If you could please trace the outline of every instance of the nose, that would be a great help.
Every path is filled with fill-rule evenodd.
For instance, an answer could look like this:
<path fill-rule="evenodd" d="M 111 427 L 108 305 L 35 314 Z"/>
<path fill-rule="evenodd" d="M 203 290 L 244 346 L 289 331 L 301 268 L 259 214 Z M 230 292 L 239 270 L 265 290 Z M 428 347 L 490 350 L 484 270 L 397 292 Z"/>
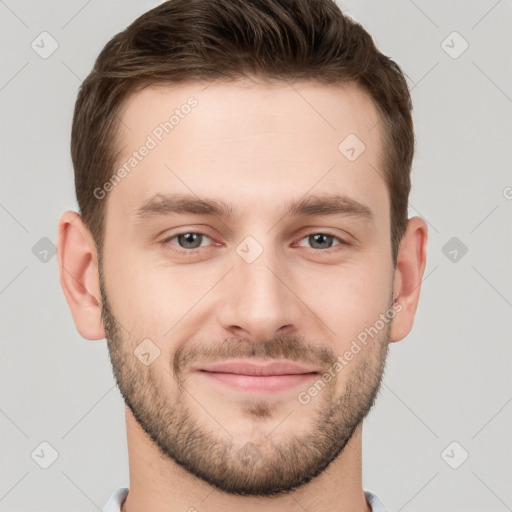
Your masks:
<path fill-rule="evenodd" d="M 243 337 L 255 342 L 269 341 L 276 336 L 291 334 L 297 330 L 301 316 L 301 301 L 293 292 L 293 283 L 291 275 L 283 261 L 273 252 L 269 250 L 265 250 L 255 261 L 248 262 L 237 254 L 233 254 L 233 269 L 224 281 L 222 293 L 222 303 L 218 311 L 220 324 L 230 336 Z"/>

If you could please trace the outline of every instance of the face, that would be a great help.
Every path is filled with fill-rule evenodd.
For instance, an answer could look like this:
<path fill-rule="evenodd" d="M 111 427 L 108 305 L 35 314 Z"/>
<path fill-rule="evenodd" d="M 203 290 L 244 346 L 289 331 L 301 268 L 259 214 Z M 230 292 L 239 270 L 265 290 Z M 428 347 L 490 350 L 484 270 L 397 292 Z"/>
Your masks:
<path fill-rule="evenodd" d="M 132 416 L 164 455 L 194 475 L 230 494 L 273 495 L 297 488 L 321 473 L 341 452 L 374 402 L 383 372 L 394 310 L 392 297 L 393 273 L 390 237 L 389 196 L 382 176 L 382 152 L 377 111 L 368 95 L 353 86 L 335 88 L 311 83 L 255 85 L 240 81 L 229 84 L 189 85 L 145 89 L 131 97 L 121 113 L 123 147 L 116 167 L 125 169 L 107 190 L 105 243 L 100 263 L 102 314 L 115 378 Z"/>

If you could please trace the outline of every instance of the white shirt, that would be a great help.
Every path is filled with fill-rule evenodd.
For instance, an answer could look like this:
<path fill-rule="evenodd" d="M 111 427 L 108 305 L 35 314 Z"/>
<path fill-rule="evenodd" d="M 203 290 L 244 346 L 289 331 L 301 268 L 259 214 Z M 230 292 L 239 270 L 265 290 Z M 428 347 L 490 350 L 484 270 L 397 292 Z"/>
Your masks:
<path fill-rule="evenodd" d="M 118 489 L 113 493 L 103 509 L 102 512 L 121 512 L 121 505 L 126 497 L 128 493 L 128 488 L 124 487 Z M 372 512 L 387 512 L 387 510 L 377 496 L 372 493 L 368 491 L 364 491 L 366 498 L 372 509 Z"/>

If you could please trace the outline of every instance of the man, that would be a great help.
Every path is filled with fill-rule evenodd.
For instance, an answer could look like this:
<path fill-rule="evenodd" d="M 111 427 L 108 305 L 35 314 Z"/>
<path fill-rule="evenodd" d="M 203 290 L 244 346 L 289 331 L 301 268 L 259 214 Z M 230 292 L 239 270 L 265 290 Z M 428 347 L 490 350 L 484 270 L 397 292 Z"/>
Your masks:
<path fill-rule="evenodd" d="M 80 90 L 75 108 L 71 146 L 80 214 L 66 211 L 59 222 L 58 256 L 61 284 L 79 333 L 89 340 L 107 339 L 114 375 L 126 405 L 130 485 L 114 492 L 104 510 L 126 512 L 319 510 L 337 512 L 385 511 L 377 496 L 362 487 L 362 423 L 375 401 L 384 370 L 388 345 L 404 338 L 412 328 L 426 260 L 427 225 L 421 218 L 406 218 L 414 143 L 409 90 L 397 64 L 377 51 L 370 36 L 329 0 L 171 0 L 143 15 L 106 45 Z"/>

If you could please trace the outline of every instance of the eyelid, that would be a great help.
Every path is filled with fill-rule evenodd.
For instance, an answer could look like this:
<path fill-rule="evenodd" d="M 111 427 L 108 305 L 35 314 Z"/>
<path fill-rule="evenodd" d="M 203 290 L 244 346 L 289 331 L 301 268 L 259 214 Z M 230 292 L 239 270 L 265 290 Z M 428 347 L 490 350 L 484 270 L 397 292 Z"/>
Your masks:
<path fill-rule="evenodd" d="M 175 244 L 172 244 L 170 241 L 182 235 L 189 234 L 195 234 L 200 235 L 209 239 L 213 242 L 213 238 L 207 234 L 201 231 L 192 229 L 190 230 L 185 230 L 166 237 L 159 243 L 162 245 L 171 245 L 175 246 L 180 250 L 186 252 L 191 252 L 199 249 L 203 247 L 203 246 L 193 249 L 185 249 L 180 247 Z M 209 244 L 212 245 L 214 244 Z"/>
<path fill-rule="evenodd" d="M 335 234 L 331 233 L 327 230 L 323 231 L 324 230 L 318 230 L 314 231 L 311 231 L 306 234 L 298 239 L 298 243 L 302 241 L 310 236 L 320 234 L 325 235 L 337 240 L 339 243 L 330 247 L 326 249 L 317 249 L 310 247 L 309 248 L 316 252 L 323 253 L 327 253 L 332 250 L 336 250 L 340 246 L 346 246 L 351 244 L 348 241 Z M 304 247 L 303 245 L 299 247 Z"/>
<path fill-rule="evenodd" d="M 172 246 L 171 250 L 181 254 L 194 254 L 200 250 L 211 246 L 220 245 L 219 242 L 215 243 L 212 237 L 205 233 L 195 229 L 191 229 L 187 230 L 184 230 L 167 237 L 159 243 L 163 247 L 168 246 Z M 339 236 L 328 231 L 330 230 L 313 229 L 304 234 L 293 243 L 294 245 L 313 235 L 322 234 L 336 239 L 339 243 L 328 248 L 324 249 L 318 249 L 310 247 L 312 251 L 326 254 L 338 250 L 342 246 L 347 246 L 351 243 Z M 191 249 L 185 249 L 176 244 L 171 243 L 172 240 L 182 235 L 190 233 L 200 235 L 209 239 L 214 243 Z M 297 245 L 300 247 L 305 247 L 301 245 Z"/>

